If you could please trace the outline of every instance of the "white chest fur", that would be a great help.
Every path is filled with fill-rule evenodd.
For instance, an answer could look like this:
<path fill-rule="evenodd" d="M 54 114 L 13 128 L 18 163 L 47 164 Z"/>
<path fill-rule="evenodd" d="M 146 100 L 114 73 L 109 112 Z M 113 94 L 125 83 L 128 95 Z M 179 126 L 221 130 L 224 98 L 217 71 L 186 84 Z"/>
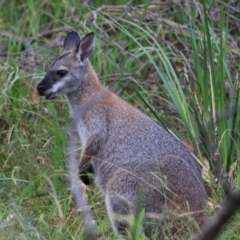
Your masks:
<path fill-rule="evenodd" d="M 81 140 L 83 147 L 86 143 L 88 138 L 87 132 L 85 127 L 81 121 L 80 121 L 76 123 L 78 134 Z"/>
<path fill-rule="evenodd" d="M 81 143 L 83 147 L 86 143 L 89 136 L 88 136 L 86 128 L 83 123 L 82 119 L 81 118 L 81 110 L 77 108 L 73 108 L 69 103 L 70 113 L 72 118 L 74 122 L 77 129 L 76 129 L 81 140 Z"/>

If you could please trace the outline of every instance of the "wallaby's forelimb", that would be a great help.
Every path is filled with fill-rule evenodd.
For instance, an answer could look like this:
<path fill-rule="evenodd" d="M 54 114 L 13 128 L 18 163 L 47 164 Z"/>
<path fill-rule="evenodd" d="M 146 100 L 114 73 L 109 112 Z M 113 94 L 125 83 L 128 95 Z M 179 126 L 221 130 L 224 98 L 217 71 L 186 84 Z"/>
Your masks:
<path fill-rule="evenodd" d="M 93 157 L 97 155 L 100 149 L 100 144 L 98 140 L 99 138 L 100 137 L 94 135 L 88 139 L 87 142 L 85 149 L 83 149 L 83 152 L 80 160 L 79 169 L 80 172 L 86 169 L 90 162 L 92 158 Z"/>
<path fill-rule="evenodd" d="M 87 142 L 86 145 L 85 149 L 83 149 L 83 152 L 80 161 L 79 167 L 79 172 L 80 178 L 84 184 L 88 185 L 91 183 L 88 175 L 86 174 L 90 173 L 94 173 L 94 171 L 93 167 L 90 162 L 93 157 L 96 156 L 100 149 L 100 144 L 98 140 L 100 138 L 97 136 L 93 135 L 93 137 L 90 137 Z"/>
<path fill-rule="evenodd" d="M 78 171 L 78 163 L 77 159 L 78 153 L 78 137 L 74 123 L 71 123 L 68 128 L 68 161 L 69 177 L 71 189 L 72 192 L 75 200 L 78 207 L 81 211 L 83 215 L 83 219 L 85 227 L 87 232 L 87 237 L 85 238 L 89 240 L 93 240 L 97 239 L 97 232 L 93 217 L 90 211 L 89 207 L 85 198 L 83 194 L 83 192 L 80 182 L 79 184 Z"/>
<path fill-rule="evenodd" d="M 79 169 L 79 176 L 81 180 L 85 185 L 89 185 L 91 184 L 93 179 L 90 179 L 88 173 L 89 175 L 89 173 L 94 175 L 94 171 L 93 166 L 90 162 L 87 167 L 80 171 Z"/>

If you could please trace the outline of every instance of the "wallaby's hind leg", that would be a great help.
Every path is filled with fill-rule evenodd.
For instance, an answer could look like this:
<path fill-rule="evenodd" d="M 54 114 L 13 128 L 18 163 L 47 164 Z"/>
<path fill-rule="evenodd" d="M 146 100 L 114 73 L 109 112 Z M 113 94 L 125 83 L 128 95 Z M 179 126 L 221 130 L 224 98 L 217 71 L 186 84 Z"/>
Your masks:
<path fill-rule="evenodd" d="M 132 230 L 131 227 L 134 222 L 131 222 L 137 220 L 139 215 L 138 215 L 141 211 L 142 207 L 137 210 L 136 210 L 138 203 L 137 205 L 139 194 L 135 196 L 136 200 L 134 203 L 130 203 L 129 201 L 125 199 L 121 196 L 119 196 L 107 194 L 106 197 L 105 202 L 106 200 L 106 206 L 111 223 L 114 230 L 117 234 L 127 239 L 128 233 L 131 235 Z M 160 228 L 163 226 L 161 226 L 162 220 L 160 214 L 156 214 L 157 218 L 148 217 L 144 217 L 143 229 L 146 236 L 150 239 L 154 236 L 158 237 L 155 239 L 163 239 L 162 236 L 163 236 Z M 136 214 L 136 211 L 140 211 L 138 212 Z M 146 208 L 143 209 L 146 210 Z"/>
<path fill-rule="evenodd" d="M 124 235 L 129 228 L 129 222 L 135 215 L 136 205 L 139 195 L 139 191 L 143 193 L 143 205 L 145 212 L 145 221 L 144 225 L 145 233 L 150 239 L 155 236 L 159 239 L 164 239 L 164 237 L 182 235 L 194 229 L 198 229 L 197 223 L 201 226 L 205 219 L 204 208 L 205 191 L 197 171 L 190 171 L 191 167 L 185 160 L 176 156 L 169 156 L 160 161 L 157 166 L 153 161 L 153 166 L 148 162 L 147 166 L 140 165 L 138 170 L 136 165 L 134 170 L 138 172 L 137 177 L 128 170 L 134 168 L 131 166 L 123 171 L 117 171 L 112 179 L 108 180 L 107 189 L 106 204 L 109 216 L 111 220 L 113 227 L 119 234 Z M 159 167 L 160 171 L 151 171 L 152 168 L 158 170 Z M 151 168 L 147 173 L 147 167 Z M 141 169 L 146 170 L 141 172 Z"/>
<path fill-rule="evenodd" d="M 125 237 L 129 228 L 129 222 L 133 217 L 135 206 L 134 206 L 137 198 L 138 188 L 138 179 L 131 174 L 129 174 L 127 170 L 120 170 L 115 172 L 114 176 L 108 181 L 106 194 L 105 199 L 106 206 L 111 223 L 115 232 Z"/>
<path fill-rule="evenodd" d="M 106 206 L 110 220 L 111 220 L 112 226 L 116 233 L 124 237 L 128 235 L 133 233 L 131 227 L 133 227 L 134 221 L 139 219 L 143 209 L 146 215 L 145 211 L 149 210 L 146 204 L 146 200 L 151 205 L 158 204 L 156 205 L 160 205 L 156 208 L 159 212 L 163 203 L 163 198 L 159 192 L 151 191 L 151 185 L 147 186 L 150 191 L 146 191 L 144 188 L 146 179 L 140 179 L 142 178 L 141 174 L 137 177 L 130 173 L 126 170 L 116 172 L 113 177 L 108 183 L 107 187 L 107 191 L 105 199 Z M 159 225 L 159 221 L 157 218 L 157 223 L 154 218 L 155 227 L 146 226 L 143 218 L 143 227 L 145 231 L 149 233 L 154 231 Z M 157 200 L 157 204 L 154 200 L 152 203 L 152 198 L 156 198 L 156 194 L 158 195 Z M 127 185 L 132 187 L 126 187 L 126 181 L 129 184 Z M 146 194 L 150 195 L 147 197 L 144 195 Z M 151 234 L 146 234 L 149 235 L 151 238 Z M 162 185 L 159 182 L 158 185 Z M 159 214 L 156 216 L 159 217 Z M 138 223 L 141 224 L 141 222 Z"/>
<path fill-rule="evenodd" d="M 112 195 L 108 193 L 105 198 L 106 207 L 108 212 L 109 217 L 113 228 L 116 233 L 122 235 L 122 236 L 126 236 L 127 232 L 126 232 L 129 228 L 129 220 L 132 215 L 130 209 L 131 209 L 130 205 L 131 205 L 125 198 L 124 200 L 122 196 Z"/>

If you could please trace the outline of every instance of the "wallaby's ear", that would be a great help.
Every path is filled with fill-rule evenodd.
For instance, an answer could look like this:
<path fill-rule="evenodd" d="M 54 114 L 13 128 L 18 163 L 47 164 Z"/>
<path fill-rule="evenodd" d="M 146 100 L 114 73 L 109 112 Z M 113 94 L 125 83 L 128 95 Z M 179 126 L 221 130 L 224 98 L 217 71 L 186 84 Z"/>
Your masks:
<path fill-rule="evenodd" d="M 67 50 L 73 49 L 77 49 L 81 41 L 80 37 L 77 32 L 73 31 L 69 33 L 67 33 L 69 34 L 65 37 L 63 47 L 64 47 L 64 51 Z"/>
<path fill-rule="evenodd" d="M 95 38 L 94 33 L 90 33 L 88 34 L 84 37 L 80 43 L 77 55 L 78 55 L 79 59 L 83 62 L 88 58 L 89 58 L 93 51 L 95 42 Z"/>

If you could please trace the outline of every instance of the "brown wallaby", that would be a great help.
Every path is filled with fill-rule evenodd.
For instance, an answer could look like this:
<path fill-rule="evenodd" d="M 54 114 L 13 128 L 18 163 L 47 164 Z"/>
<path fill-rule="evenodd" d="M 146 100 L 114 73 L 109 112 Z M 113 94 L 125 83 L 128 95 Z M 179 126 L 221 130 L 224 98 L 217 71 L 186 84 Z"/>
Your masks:
<path fill-rule="evenodd" d="M 207 198 L 202 178 L 195 160 L 185 147 L 172 135 L 152 119 L 141 112 L 101 85 L 97 76 L 89 60 L 94 48 L 94 33 L 89 33 L 81 40 L 77 32 L 70 32 L 64 40 L 63 51 L 51 64 L 43 80 L 38 84 L 37 89 L 40 95 L 44 96 L 48 99 L 53 99 L 65 93 L 69 106 L 71 115 L 83 147 L 80 162 L 80 171 L 87 168 L 91 165 L 93 169 L 95 182 L 105 199 L 106 208 L 114 230 L 122 236 L 127 234 L 131 231 L 132 217 L 136 216 L 137 209 L 144 211 L 144 229 L 146 236 L 151 237 L 156 236 L 160 239 L 164 239 L 170 229 L 172 236 L 182 234 L 181 229 L 189 228 L 189 222 L 194 222 L 195 231 L 199 229 L 196 223 L 201 227 L 205 220 L 205 210 Z"/>

